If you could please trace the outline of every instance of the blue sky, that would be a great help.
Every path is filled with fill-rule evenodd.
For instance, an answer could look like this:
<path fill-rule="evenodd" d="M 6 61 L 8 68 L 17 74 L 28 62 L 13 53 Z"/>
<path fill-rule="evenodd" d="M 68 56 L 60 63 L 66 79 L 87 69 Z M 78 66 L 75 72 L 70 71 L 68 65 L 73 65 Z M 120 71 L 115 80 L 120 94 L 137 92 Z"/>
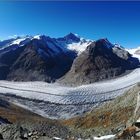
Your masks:
<path fill-rule="evenodd" d="M 118 43 L 126 47 L 131 48 L 135 47 L 140 46 L 140 2 L 112 2 L 100 2 L 91 1 L 87 2 L 78 2 L 73 1 L 65 2 L 55 2 L 57 1 L 51 2 L 47 1 L 37 2 L 36 1 L 32 2 L 27 2 L 29 1 L 23 2 L 18 1 L 12 2 L 8 2 L 0 1 L 0 39 L 4 39 L 10 36 L 15 35 L 27 35 L 44 34 L 48 35 L 52 37 L 58 37 L 63 36 L 71 32 L 76 33 L 83 37 L 91 39 L 97 39 L 106 37 L 113 43 Z"/>

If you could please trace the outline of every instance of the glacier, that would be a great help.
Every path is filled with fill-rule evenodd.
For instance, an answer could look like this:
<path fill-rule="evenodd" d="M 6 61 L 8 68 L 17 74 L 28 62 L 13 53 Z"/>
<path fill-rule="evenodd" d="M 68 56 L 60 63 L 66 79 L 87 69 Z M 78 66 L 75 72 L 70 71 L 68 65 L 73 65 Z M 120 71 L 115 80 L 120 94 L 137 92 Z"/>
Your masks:
<path fill-rule="evenodd" d="M 42 115 L 43 116 L 53 118 L 67 118 L 72 117 L 76 115 L 83 114 L 81 113 L 86 112 L 100 104 L 113 99 L 121 95 L 127 90 L 133 86 L 140 82 L 140 68 L 137 68 L 128 74 L 114 79 L 98 82 L 91 84 L 74 87 L 70 87 L 62 85 L 58 83 L 48 83 L 36 81 L 37 82 L 22 82 L 4 81 L 0 81 L 0 92 L 2 96 L 10 97 L 11 98 L 7 98 L 12 102 L 30 110 L 37 113 Z"/>

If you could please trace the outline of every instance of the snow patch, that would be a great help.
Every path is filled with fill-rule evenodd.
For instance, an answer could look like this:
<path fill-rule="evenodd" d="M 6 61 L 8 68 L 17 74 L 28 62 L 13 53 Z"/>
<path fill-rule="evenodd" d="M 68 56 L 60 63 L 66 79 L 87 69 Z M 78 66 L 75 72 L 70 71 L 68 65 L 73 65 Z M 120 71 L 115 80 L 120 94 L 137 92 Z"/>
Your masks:
<path fill-rule="evenodd" d="M 27 36 L 26 37 L 18 38 L 11 42 L 8 46 L 14 45 L 23 46 L 24 45 L 30 41 L 32 37 L 30 36 L 31 37 Z"/>
<path fill-rule="evenodd" d="M 106 135 L 105 136 L 97 137 L 92 138 L 95 140 L 115 140 L 115 135 Z"/>
<path fill-rule="evenodd" d="M 15 45 L 16 44 L 18 45 L 22 42 L 20 41 L 24 41 L 26 39 L 24 38 L 20 39 L 18 39 L 13 41 L 10 45 Z"/>
<path fill-rule="evenodd" d="M 37 40 L 41 39 L 41 35 L 36 35 L 32 38 L 37 39 L 39 39 Z"/>
<path fill-rule="evenodd" d="M 85 48 L 86 50 L 87 46 L 91 44 L 91 42 L 86 42 L 82 43 L 84 42 L 78 42 L 80 43 L 76 43 L 68 44 L 67 47 L 69 50 L 73 50 L 77 52 L 79 53 L 77 54 L 81 54 L 84 50 L 85 52 Z"/>

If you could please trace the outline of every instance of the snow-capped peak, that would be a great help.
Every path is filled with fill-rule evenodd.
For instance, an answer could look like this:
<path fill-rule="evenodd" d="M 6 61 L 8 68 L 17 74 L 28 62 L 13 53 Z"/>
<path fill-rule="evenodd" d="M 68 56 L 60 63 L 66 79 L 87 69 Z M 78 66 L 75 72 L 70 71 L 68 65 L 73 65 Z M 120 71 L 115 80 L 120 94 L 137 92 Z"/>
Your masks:
<path fill-rule="evenodd" d="M 13 39 L 6 41 L 0 42 L 0 47 L 1 47 L 0 51 L 1 50 L 8 47 L 9 49 L 10 50 L 14 48 L 15 50 L 18 46 L 20 47 L 25 45 L 32 40 L 36 39 L 43 42 L 44 45 L 45 43 L 47 47 L 50 47 L 50 49 L 54 50 L 55 53 L 58 53 L 62 51 L 64 52 L 69 51 L 73 51 L 77 52 L 78 55 L 84 51 L 88 45 L 90 45 L 93 41 L 88 39 L 88 40 L 83 38 L 76 34 L 70 33 L 69 34 L 63 37 L 59 38 L 52 38 L 48 36 L 44 35 L 40 35 L 38 34 L 34 36 L 27 36 L 17 37 Z M 16 48 L 15 46 L 16 44 Z"/>
<path fill-rule="evenodd" d="M 43 35 L 36 35 L 32 38 L 35 39 L 39 39 L 37 40 L 41 39 L 41 36 Z"/>
<path fill-rule="evenodd" d="M 22 46 L 29 42 L 30 41 L 32 37 L 28 36 L 24 36 L 26 37 L 19 37 L 10 43 L 9 45 L 17 45 Z"/>
<path fill-rule="evenodd" d="M 93 41 L 88 39 L 88 40 L 83 38 L 76 34 L 70 33 L 69 34 L 65 36 L 62 38 L 58 38 L 57 41 L 58 42 L 63 46 L 69 50 L 71 50 L 77 52 L 78 55 L 84 51 L 88 45 L 90 45 Z"/>
<path fill-rule="evenodd" d="M 61 42 L 59 41 L 64 42 L 68 44 L 75 43 L 80 41 L 80 37 L 78 35 L 71 33 L 69 33 L 69 34 L 63 37 L 57 38 L 58 41 Z"/>
<path fill-rule="evenodd" d="M 71 39 L 75 41 L 76 40 L 80 40 L 80 37 L 76 34 L 70 33 L 67 35 L 63 37 L 66 39 Z"/>

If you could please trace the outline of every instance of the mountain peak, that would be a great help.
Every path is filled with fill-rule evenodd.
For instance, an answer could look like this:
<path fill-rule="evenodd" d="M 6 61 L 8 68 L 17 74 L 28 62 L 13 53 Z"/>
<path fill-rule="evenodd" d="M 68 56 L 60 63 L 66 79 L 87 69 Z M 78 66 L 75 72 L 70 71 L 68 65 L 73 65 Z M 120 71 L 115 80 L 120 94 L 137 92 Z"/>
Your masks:
<path fill-rule="evenodd" d="M 102 38 L 104 39 L 100 39 L 96 41 L 97 46 L 103 46 L 111 49 L 112 48 L 115 46 L 111 43 L 109 41 L 107 38 Z"/>
<path fill-rule="evenodd" d="M 44 35 L 36 34 L 38 35 L 36 35 L 32 38 L 36 39 L 40 39 L 46 36 Z"/>
<path fill-rule="evenodd" d="M 80 37 L 76 34 L 74 34 L 70 32 L 68 35 L 64 36 L 64 39 L 69 40 L 76 42 L 79 42 L 80 41 Z"/>

